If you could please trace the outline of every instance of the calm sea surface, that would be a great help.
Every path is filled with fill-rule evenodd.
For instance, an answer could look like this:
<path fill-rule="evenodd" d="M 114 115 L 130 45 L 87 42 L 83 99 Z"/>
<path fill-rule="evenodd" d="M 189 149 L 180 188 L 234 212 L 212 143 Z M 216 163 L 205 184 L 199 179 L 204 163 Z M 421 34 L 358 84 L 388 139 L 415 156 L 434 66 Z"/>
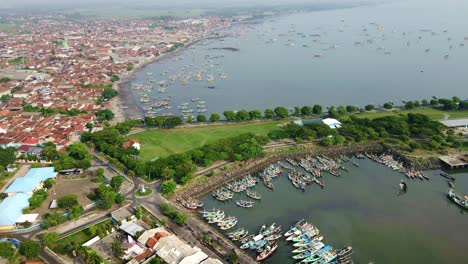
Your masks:
<path fill-rule="evenodd" d="M 226 215 L 237 216 L 239 220 L 237 227 L 243 227 L 256 234 L 263 224 L 268 225 L 274 222 L 283 226 L 284 232 L 297 221 L 304 218 L 319 228 L 326 244 L 339 248 L 350 244 L 355 250 L 354 259 L 356 263 L 408 263 L 468 263 L 467 245 L 468 211 L 464 211 L 445 197 L 448 187 L 447 181 L 439 175 L 439 171 L 426 172 L 431 181 L 408 180 L 408 193 L 397 196 L 399 180 L 406 178 L 403 175 L 367 159 L 365 160 L 355 160 L 360 164 L 359 168 L 347 163 L 349 170 L 338 177 L 328 174 L 324 174 L 325 188 L 321 189 L 313 184 L 304 192 L 297 190 L 289 181 L 285 169 L 278 179 L 274 181 L 275 190 L 271 191 L 261 183 L 254 189 L 262 195 L 262 199 L 252 208 L 242 208 L 235 205 L 235 199 L 250 199 L 243 193 L 234 195 L 234 199 L 225 203 L 215 200 L 209 195 L 204 200 L 206 209 L 219 208 L 226 211 Z M 264 263 L 294 263 L 291 252 L 293 248 L 291 244 L 281 240 L 277 251 Z M 453 174 L 456 178 L 456 191 L 468 195 L 468 173 Z"/>
<path fill-rule="evenodd" d="M 171 109 L 160 110 L 159 114 L 170 113 L 179 114 L 178 106 L 185 102 L 189 103 L 187 107 L 197 113 L 197 106 L 206 106 L 207 114 L 214 112 L 221 113 L 225 110 L 254 109 L 263 109 L 280 105 L 288 107 L 316 104 L 329 105 L 355 104 L 362 106 L 369 103 L 380 104 L 389 101 L 397 103 L 406 100 L 458 95 L 467 98 L 468 66 L 468 22 L 468 4 L 463 1 L 428 1 L 410 0 L 371 6 L 304 13 L 276 17 L 254 25 L 237 25 L 225 32 L 231 35 L 222 39 L 202 41 L 171 57 L 147 66 L 136 74 L 133 83 L 150 84 L 151 80 L 154 87 L 151 92 L 132 90 L 138 102 L 140 93 L 145 93 L 152 99 L 148 105 L 139 104 L 144 108 L 169 96 Z M 159 81 L 166 81 L 166 93 L 158 93 Z M 190 102 L 194 98 L 199 98 L 207 103 Z M 232 47 L 240 50 L 234 51 L 219 48 Z"/>

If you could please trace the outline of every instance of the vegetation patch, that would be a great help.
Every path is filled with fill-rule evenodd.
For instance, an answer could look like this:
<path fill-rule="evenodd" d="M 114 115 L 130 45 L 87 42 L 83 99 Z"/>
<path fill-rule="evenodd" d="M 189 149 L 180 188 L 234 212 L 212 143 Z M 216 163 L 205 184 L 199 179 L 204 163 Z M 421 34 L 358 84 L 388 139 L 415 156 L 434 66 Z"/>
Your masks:
<path fill-rule="evenodd" d="M 152 195 L 153 190 L 149 188 L 145 188 L 143 193 L 142 189 L 140 189 L 136 191 L 135 190 L 135 195 L 139 197 L 145 197 L 150 195 L 151 193 Z"/>

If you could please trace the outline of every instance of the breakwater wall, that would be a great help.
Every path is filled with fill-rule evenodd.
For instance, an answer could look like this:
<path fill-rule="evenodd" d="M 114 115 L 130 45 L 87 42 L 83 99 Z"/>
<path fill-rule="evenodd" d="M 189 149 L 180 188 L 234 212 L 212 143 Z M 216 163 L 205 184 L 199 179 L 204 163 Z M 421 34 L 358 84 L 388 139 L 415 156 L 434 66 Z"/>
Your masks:
<path fill-rule="evenodd" d="M 384 151 L 385 152 L 390 154 L 396 159 L 402 162 L 404 166 L 408 168 L 412 168 L 418 170 L 428 170 L 439 169 L 443 166 L 438 158 L 418 158 L 404 155 L 401 152 L 386 145 L 383 145 Z"/>
<path fill-rule="evenodd" d="M 295 159 L 307 156 L 316 156 L 323 155 L 331 157 L 336 157 L 344 155 L 352 155 L 356 153 L 361 153 L 366 152 L 378 154 L 383 153 L 386 149 L 382 144 L 374 143 L 369 143 L 365 144 L 356 144 L 345 146 L 339 146 L 316 149 L 305 149 L 301 152 L 292 154 L 284 153 L 268 157 L 254 159 L 243 163 L 241 167 L 237 167 L 223 172 L 215 176 L 209 178 L 206 182 L 195 185 L 177 194 L 184 196 L 199 199 L 209 193 L 245 176 L 259 171 L 271 164 L 289 158 L 295 158 Z"/>

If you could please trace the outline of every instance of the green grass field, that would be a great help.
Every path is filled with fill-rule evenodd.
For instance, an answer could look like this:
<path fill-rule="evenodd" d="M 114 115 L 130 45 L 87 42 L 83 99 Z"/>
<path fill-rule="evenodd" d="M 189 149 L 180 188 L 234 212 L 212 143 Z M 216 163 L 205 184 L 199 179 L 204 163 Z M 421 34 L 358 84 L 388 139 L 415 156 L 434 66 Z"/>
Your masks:
<path fill-rule="evenodd" d="M 279 125 L 290 121 L 268 121 L 264 122 L 244 123 L 237 124 L 222 125 L 188 128 L 179 128 L 167 130 L 148 130 L 128 137 L 140 140 L 141 146 L 141 158 L 144 160 L 150 160 L 157 157 L 165 157 L 171 154 L 184 152 L 201 146 L 207 143 L 210 143 L 223 138 L 235 136 L 244 133 L 251 132 L 258 135 L 262 135 L 266 136 L 271 131 L 275 130 Z"/>
<path fill-rule="evenodd" d="M 417 113 L 426 115 L 434 120 L 439 120 L 444 119 L 445 115 L 449 118 L 464 118 L 468 117 L 468 111 L 445 111 L 432 108 L 418 108 L 420 109 L 404 110 L 396 110 L 384 112 L 367 112 L 363 113 L 355 114 L 355 116 L 364 118 L 368 118 L 372 119 L 381 117 L 385 116 L 394 115 L 404 114 L 405 115 L 409 113 Z"/>
<path fill-rule="evenodd" d="M 16 24 L 6 23 L 0 23 L 0 31 L 7 31 L 15 29 L 17 27 Z"/>
<path fill-rule="evenodd" d="M 88 228 L 85 229 L 68 236 L 62 238 L 57 240 L 57 243 L 64 244 L 71 244 L 69 245 L 78 244 L 82 244 L 93 238 L 93 236 L 89 234 Z M 109 219 L 97 224 L 96 227 L 98 229 L 105 225 L 113 222 Z"/>

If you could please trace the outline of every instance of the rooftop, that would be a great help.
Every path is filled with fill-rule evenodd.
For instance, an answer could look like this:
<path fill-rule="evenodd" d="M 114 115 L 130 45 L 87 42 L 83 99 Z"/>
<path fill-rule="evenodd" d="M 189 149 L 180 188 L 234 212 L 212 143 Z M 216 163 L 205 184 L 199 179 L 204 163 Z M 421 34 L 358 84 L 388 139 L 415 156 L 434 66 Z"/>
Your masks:
<path fill-rule="evenodd" d="M 7 226 L 14 225 L 21 216 L 23 209 L 29 206 L 29 199 L 32 195 L 30 194 L 18 193 L 4 199 L 0 205 L 0 226 Z"/>
<path fill-rule="evenodd" d="M 54 167 L 45 167 L 41 168 L 33 168 L 29 170 L 27 174 L 23 177 L 15 179 L 13 183 L 3 192 L 6 193 L 12 193 L 27 192 L 31 192 L 35 190 L 39 184 L 47 179 L 51 178 L 55 178 L 57 174 L 54 170 Z"/>
<path fill-rule="evenodd" d="M 459 119 L 450 119 L 438 121 L 448 127 L 467 127 L 468 125 L 468 118 L 463 118 Z"/>
<path fill-rule="evenodd" d="M 440 156 L 439 159 L 446 164 L 452 168 L 461 168 L 468 167 L 468 154 L 466 154 L 464 155 L 444 156 Z"/>

